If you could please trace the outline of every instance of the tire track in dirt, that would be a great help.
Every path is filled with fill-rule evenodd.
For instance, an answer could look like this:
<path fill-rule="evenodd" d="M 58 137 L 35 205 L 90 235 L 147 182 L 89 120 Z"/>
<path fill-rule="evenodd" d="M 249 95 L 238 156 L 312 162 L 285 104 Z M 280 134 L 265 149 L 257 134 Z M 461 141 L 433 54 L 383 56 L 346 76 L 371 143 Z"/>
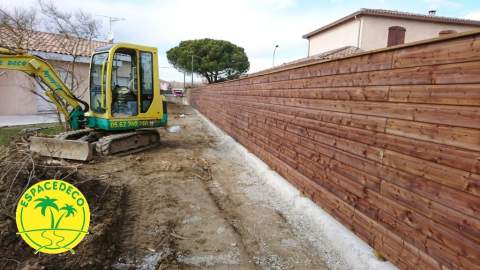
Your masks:
<path fill-rule="evenodd" d="M 285 217 L 273 209 L 250 200 L 240 189 L 238 180 L 244 169 L 239 164 L 225 159 L 225 152 L 213 150 L 219 144 L 216 138 L 189 107 L 174 106 L 169 109 L 171 113 L 171 123 L 181 126 L 182 131 L 178 133 L 163 133 L 160 147 L 134 155 L 119 157 L 108 157 L 90 165 L 91 171 L 111 182 L 125 187 L 126 191 L 119 210 L 124 222 L 115 231 L 118 239 L 116 243 L 118 247 L 112 268 L 117 270 L 144 269 L 281 269 L 327 269 L 314 256 L 318 255 L 308 250 L 308 245 L 294 235 Z"/>
<path fill-rule="evenodd" d="M 197 167 L 200 160 L 203 164 L 203 166 L 199 166 L 204 175 L 194 174 L 200 180 L 209 196 L 216 207 L 220 216 L 225 220 L 235 234 L 235 238 L 239 244 L 242 252 L 248 255 L 250 264 L 249 262 L 250 269 L 261 269 L 254 263 L 253 263 L 255 255 L 254 250 L 259 250 L 259 244 L 255 240 L 249 239 L 247 232 L 239 221 L 239 217 L 233 210 L 235 206 L 234 202 L 217 186 L 213 182 L 210 166 L 206 160 L 203 159 L 199 160 L 195 160 Z"/>
<path fill-rule="evenodd" d="M 197 176 L 202 182 L 206 190 L 218 209 L 220 214 L 230 226 L 237 236 L 238 242 L 241 246 L 243 251 L 248 255 L 251 269 L 296 269 L 300 268 L 311 269 L 327 269 L 326 265 L 320 260 L 316 259 L 314 255 L 307 251 L 309 247 L 303 244 L 300 244 L 294 248 L 297 252 L 293 252 L 287 247 L 283 247 L 273 242 L 278 241 L 288 240 L 296 237 L 284 215 L 276 210 L 270 209 L 266 210 L 265 217 L 271 224 L 267 225 L 250 220 L 246 216 L 256 215 L 257 206 L 246 207 L 252 211 L 250 214 L 245 211 L 243 206 L 250 203 L 242 193 L 235 191 L 239 188 L 234 183 L 224 179 L 221 183 L 214 178 L 223 173 L 212 173 L 212 167 L 217 168 L 223 164 L 222 159 L 217 159 L 208 155 L 197 155 L 203 157 L 195 161 L 199 167 L 203 169 L 203 174 Z M 205 158 L 211 158 L 220 164 L 211 165 Z M 279 234 L 279 237 L 261 234 L 265 230 L 273 234 Z M 288 257 L 289 255 L 296 256 L 297 260 L 291 261 Z M 258 218 L 261 221 L 261 212 Z M 225 183 L 232 183 L 226 186 Z M 281 237 L 289 237 L 284 239 Z"/>
<path fill-rule="evenodd" d="M 119 233 L 122 240 L 119 244 L 119 249 L 117 263 L 112 266 L 117 269 L 162 269 L 176 263 L 176 257 L 177 249 L 175 240 L 171 235 L 178 223 L 178 216 L 167 214 L 161 212 L 173 212 L 178 206 L 176 198 L 170 194 L 172 193 L 165 190 L 165 186 L 161 186 L 159 181 L 152 181 L 152 177 L 148 176 L 150 173 L 145 176 L 146 172 L 152 172 L 141 166 L 134 168 L 127 168 L 128 172 L 123 171 L 117 177 L 127 183 L 128 190 L 123 207 L 124 207 L 124 221 L 122 229 Z M 139 158 L 136 162 L 142 162 Z"/>

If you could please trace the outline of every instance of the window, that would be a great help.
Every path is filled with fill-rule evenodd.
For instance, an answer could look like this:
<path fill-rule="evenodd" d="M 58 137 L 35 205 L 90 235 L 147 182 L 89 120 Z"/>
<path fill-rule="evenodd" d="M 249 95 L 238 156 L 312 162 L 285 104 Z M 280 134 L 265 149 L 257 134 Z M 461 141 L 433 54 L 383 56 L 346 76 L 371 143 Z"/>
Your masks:
<path fill-rule="evenodd" d="M 106 83 L 105 85 L 106 71 L 107 65 L 106 65 L 108 53 L 100 53 L 94 55 L 92 59 L 91 65 L 90 76 L 90 106 L 91 110 L 97 113 L 105 113 L 105 97 L 106 99 L 105 91 Z"/>
<path fill-rule="evenodd" d="M 112 114 L 117 117 L 121 117 L 137 115 L 138 109 L 137 101 L 138 91 L 137 68 L 136 51 L 128 49 L 119 49 L 114 53 L 112 68 L 112 96 L 113 100 L 112 105 Z"/>
<path fill-rule="evenodd" d="M 405 35 L 406 29 L 400 26 L 393 26 L 388 29 L 388 36 L 387 47 L 393 46 L 397 45 L 402 44 L 405 42 Z"/>
<path fill-rule="evenodd" d="M 439 32 L 439 36 L 441 37 L 454 34 L 457 33 L 455 30 L 443 30 Z"/>
<path fill-rule="evenodd" d="M 141 71 L 140 69 L 141 85 L 141 112 L 144 113 L 148 110 L 152 102 L 153 98 L 153 60 L 152 53 L 146 52 L 140 52 L 140 65 Z"/>

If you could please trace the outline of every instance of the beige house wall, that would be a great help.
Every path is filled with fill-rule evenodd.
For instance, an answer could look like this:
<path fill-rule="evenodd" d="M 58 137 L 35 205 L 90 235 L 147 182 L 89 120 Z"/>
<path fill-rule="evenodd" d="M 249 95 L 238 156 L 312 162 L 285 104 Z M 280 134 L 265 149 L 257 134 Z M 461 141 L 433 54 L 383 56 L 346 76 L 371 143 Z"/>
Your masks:
<path fill-rule="evenodd" d="M 345 46 L 358 46 L 359 39 L 360 23 L 361 25 L 360 18 L 356 20 L 351 20 L 335 27 L 329 29 L 317 35 L 313 36 L 309 39 L 309 56 L 320 53 L 339 48 Z"/>
<path fill-rule="evenodd" d="M 389 27 L 394 26 L 400 26 L 406 28 L 405 37 L 405 43 L 413 42 L 426 39 L 437 37 L 439 36 L 439 32 L 443 30 L 454 30 L 458 32 L 463 32 L 472 30 L 478 28 L 474 26 L 470 26 L 454 24 L 449 24 L 434 22 L 430 22 L 410 20 L 394 18 L 381 17 L 367 16 L 363 16 L 362 30 L 360 48 L 364 50 L 371 50 L 387 47 L 388 31 Z M 337 46 L 341 47 L 342 45 Z"/>
<path fill-rule="evenodd" d="M 437 37 L 439 36 L 439 32 L 443 30 L 454 30 L 458 32 L 463 32 L 478 29 L 478 27 L 464 25 L 443 23 L 435 22 L 419 21 L 397 18 L 370 16 L 360 16 L 321 32 L 309 38 L 309 56 L 340 48 L 346 46 L 353 46 L 358 47 L 364 50 L 371 50 L 387 47 L 388 31 L 389 27 L 394 26 L 403 26 L 406 30 L 405 39 L 405 43 Z"/>
<path fill-rule="evenodd" d="M 20 72 L 6 71 L 0 68 L 0 115 L 21 115 L 36 114 L 37 111 L 36 106 L 36 97 L 28 90 L 33 88 L 27 76 Z"/>
<path fill-rule="evenodd" d="M 33 79 L 21 72 L 0 69 L 0 115 L 30 115 L 42 113 L 38 111 L 40 99 L 30 91 L 38 87 Z M 83 63 L 76 64 L 75 77 L 77 82 L 79 82 L 78 86 L 75 92 L 76 96 L 88 102 L 89 102 L 88 84 L 89 82 L 89 64 Z M 59 61 L 48 61 L 54 66 L 57 71 L 68 70 L 68 63 Z"/>
<path fill-rule="evenodd" d="M 89 63 L 76 63 L 75 68 L 74 75 L 77 83 L 76 88 L 74 92 L 76 96 L 89 103 L 89 67 L 90 67 Z M 71 64 L 67 62 L 51 61 L 54 67 L 58 72 L 65 71 L 71 69 Z M 70 83 L 66 86 L 70 87 Z"/>

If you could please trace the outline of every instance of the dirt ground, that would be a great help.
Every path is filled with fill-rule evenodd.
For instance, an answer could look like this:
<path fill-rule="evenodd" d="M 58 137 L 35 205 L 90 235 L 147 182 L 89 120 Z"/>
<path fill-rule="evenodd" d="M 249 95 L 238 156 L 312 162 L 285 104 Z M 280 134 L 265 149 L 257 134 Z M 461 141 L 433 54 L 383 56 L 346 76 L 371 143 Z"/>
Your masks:
<path fill-rule="evenodd" d="M 213 132 L 189 106 L 169 104 L 169 126 L 179 126 L 181 131 L 173 133 L 161 130 L 162 142 L 160 147 L 136 154 L 102 158 L 86 164 L 79 164 L 77 173 L 94 178 L 109 188 L 104 191 L 108 197 L 120 197 L 112 210 L 112 205 L 94 214 L 109 216 L 108 221 L 93 218 L 90 231 L 102 231 L 106 236 L 96 240 L 88 240 L 79 244 L 92 248 L 98 257 L 80 249 L 75 256 L 91 264 L 84 269 L 293 269 L 328 269 L 326 261 L 331 265 L 338 259 L 324 253 L 309 240 L 299 234 L 298 227 L 293 225 L 278 208 L 272 205 L 270 198 L 273 192 L 256 184 L 258 180 L 240 159 L 236 159 L 220 137 Z M 43 263 L 32 264 L 38 267 L 25 268 L 24 258 L 16 258 L 23 269 L 42 269 Z M 43 269 L 72 269 L 61 265 L 50 265 Z M 102 240 L 108 244 L 99 245 Z"/>
<path fill-rule="evenodd" d="M 28 144 L 23 140 L 17 139 L 10 147 L 0 150 L 0 269 L 4 270 L 15 269 L 29 270 L 44 269 L 104 269 L 104 265 L 113 264 L 116 253 L 116 248 L 119 238 L 118 231 L 123 222 L 122 204 L 126 193 L 126 186 L 120 184 L 110 185 L 107 181 L 103 181 L 94 176 L 80 174 L 78 168 L 83 165 L 45 158 L 34 155 L 27 150 Z M 27 188 L 41 180 L 46 179 L 61 179 L 72 183 L 82 191 L 87 199 L 91 210 L 91 226 L 88 234 L 79 246 L 75 248 L 77 255 L 66 253 L 57 255 L 35 254 L 33 249 L 27 246 L 17 233 L 15 222 L 15 209 L 18 199 Z"/>
<path fill-rule="evenodd" d="M 115 269 L 326 269 L 325 264 L 307 243 L 298 240 L 291 227 L 280 213 L 271 208 L 252 201 L 247 194 L 240 191 L 238 178 L 245 173 L 241 165 L 226 159 L 220 142 L 189 106 L 169 105 L 170 126 L 177 125 L 181 127 L 180 132 L 174 133 L 162 132 L 162 145 L 158 148 L 140 154 L 123 157 L 109 158 L 101 162 L 83 167 L 89 174 L 93 173 L 118 183 L 125 184 L 127 188 L 126 201 L 117 259 L 112 266 Z"/>

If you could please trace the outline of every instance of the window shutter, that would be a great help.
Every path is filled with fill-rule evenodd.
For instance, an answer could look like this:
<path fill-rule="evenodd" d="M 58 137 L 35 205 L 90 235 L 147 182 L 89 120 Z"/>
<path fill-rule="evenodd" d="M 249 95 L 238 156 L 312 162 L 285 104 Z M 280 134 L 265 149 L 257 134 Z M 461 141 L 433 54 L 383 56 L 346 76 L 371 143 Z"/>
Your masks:
<path fill-rule="evenodd" d="M 387 47 L 403 44 L 405 40 L 405 35 L 406 29 L 402 27 L 398 26 L 393 26 L 388 29 L 388 36 Z"/>

